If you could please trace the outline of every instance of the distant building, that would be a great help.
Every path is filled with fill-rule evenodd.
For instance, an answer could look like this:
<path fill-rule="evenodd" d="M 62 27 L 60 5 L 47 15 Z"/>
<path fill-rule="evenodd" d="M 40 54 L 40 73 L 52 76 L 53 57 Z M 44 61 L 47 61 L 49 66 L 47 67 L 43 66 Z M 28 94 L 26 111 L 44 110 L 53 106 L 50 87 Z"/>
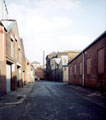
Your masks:
<path fill-rule="evenodd" d="M 48 55 L 47 54 L 46 61 L 46 76 L 48 80 L 53 81 L 67 81 L 68 77 L 68 72 L 67 74 L 68 70 L 68 67 L 66 67 L 67 65 L 69 60 L 76 56 L 79 52 L 80 51 L 65 51 L 61 52 L 53 52 Z M 63 76 L 64 74 L 64 78 Z M 67 79 L 66 77 L 67 75 Z"/>
<path fill-rule="evenodd" d="M 39 67 L 41 66 L 39 62 L 35 61 L 33 62 L 32 63 L 33 67 L 34 65 L 35 70 Z"/>
<path fill-rule="evenodd" d="M 38 72 L 38 70 L 37 69 L 41 67 L 40 63 L 36 61 L 32 62 L 32 64 L 35 70 L 35 80 L 39 79 Z"/>
<path fill-rule="evenodd" d="M 52 75 L 51 70 L 52 72 L 51 67 L 51 61 L 52 59 L 57 57 L 57 53 L 55 52 L 51 52 L 53 53 L 48 54 L 46 58 L 46 79 L 51 81 L 52 79 Z"/>
<path fill-rule="evenodd" d="M 38 78 L 38 80 L 45 80 L 45 69 L 43 68 L 37 68 Z"/>
<path fill-rule="evenodd" d="M 100 35 L 94 42 L 87 47 L 68 63 L 69 69 L 69 83 L 72 84 L 84 86 L 95 88 L 105 89 L 106 91 L 106 31 Z"/>
<path fill-rule="evenodd" d="M 35 68 L 34 67 L 28 59 L 26 57 L 25 68 L 26 68 L 25 71 L 26 71 L 25 74 L 25 79 L 24 84 L 27 84 L 35 81 Z"/>

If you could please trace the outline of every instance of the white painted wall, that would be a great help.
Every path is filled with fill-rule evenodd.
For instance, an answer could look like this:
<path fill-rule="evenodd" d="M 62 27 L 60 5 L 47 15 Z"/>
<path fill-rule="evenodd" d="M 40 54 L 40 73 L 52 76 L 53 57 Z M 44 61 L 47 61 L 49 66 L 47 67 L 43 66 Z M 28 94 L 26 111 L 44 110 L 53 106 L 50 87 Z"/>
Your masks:
<path fill-rule="evenodd" d="M 68 67 L 63 67 L 63 80 L 64 82 L 68 82 Z"/>
<path fill-rule="evenodd" d="M 10 92 L 11 88 L 11 66 L 7 64 L 6 67 L 6 92 Z"/>

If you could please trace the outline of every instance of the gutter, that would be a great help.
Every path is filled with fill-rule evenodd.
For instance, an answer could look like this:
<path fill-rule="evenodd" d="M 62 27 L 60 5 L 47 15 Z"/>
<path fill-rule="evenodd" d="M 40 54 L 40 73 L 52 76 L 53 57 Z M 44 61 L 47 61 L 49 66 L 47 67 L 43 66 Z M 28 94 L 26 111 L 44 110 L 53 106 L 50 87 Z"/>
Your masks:
<path fill-rule="evenodd" d="M 90 44 L 83 50 L 75 57 L 73 59 L 68 62 L 68 66 L 70 64 L 77 58 L 82 54 L 93 45 L 97 42 L 104 36 L 106 35 L 106 31 L 105 31 L 98 37 Z"/>

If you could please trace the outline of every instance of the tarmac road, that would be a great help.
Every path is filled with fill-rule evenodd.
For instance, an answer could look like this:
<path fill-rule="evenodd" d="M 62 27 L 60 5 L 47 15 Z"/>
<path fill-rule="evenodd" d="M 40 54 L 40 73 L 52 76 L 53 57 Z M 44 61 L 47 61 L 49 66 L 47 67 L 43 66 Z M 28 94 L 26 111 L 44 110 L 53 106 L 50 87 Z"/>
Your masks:
<path fill-rule="evenodd" d="M 27 103 L 25 104 L 24 109 L 20 117 L 19 116 L 19 120 L 106 120 L 106 99 L 100 96 L 91 93 L 85 89 L 84 89 L 80 91 L 80 89 L 76 89 L 76 87 L 71 87 L 71 86 L 66 84 L 66 83 L 51 82 L 43 81 L 37 81 L 31 93 L 26 100 Z"/>

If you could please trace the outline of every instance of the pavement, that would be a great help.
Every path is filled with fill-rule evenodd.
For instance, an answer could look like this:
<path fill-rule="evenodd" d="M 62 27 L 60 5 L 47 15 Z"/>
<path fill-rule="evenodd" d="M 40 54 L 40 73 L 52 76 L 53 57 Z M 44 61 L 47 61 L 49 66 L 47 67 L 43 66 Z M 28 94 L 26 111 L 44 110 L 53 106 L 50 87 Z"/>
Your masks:
<path fill-rule="evenodd" d="M 84 87 L 73 85 L 69 85 L 70 87 L 84 93 L 88 94 L 88 96 L 95 96 L 100 97 L 106 99 L 106 91 L 101 90 L 103 91 L 101 91 L 94 89 Z"/>
<path fill-rule="evenodd" d="M 17 105 L 23 103 L 24 101 L 27 97 L 31 91 L 33 87 L 35 84 L 36 83 L 30 83 L 21 88 L 17 88 L 17 90 L 15 91 L 11 91 L 5 95 L 0 97 L 0 107 L 3 107 L 7 105 Z"/>

